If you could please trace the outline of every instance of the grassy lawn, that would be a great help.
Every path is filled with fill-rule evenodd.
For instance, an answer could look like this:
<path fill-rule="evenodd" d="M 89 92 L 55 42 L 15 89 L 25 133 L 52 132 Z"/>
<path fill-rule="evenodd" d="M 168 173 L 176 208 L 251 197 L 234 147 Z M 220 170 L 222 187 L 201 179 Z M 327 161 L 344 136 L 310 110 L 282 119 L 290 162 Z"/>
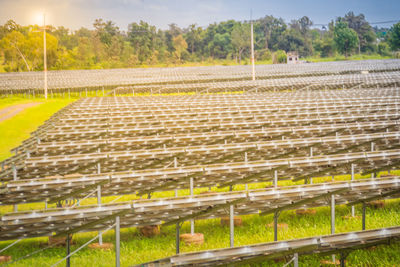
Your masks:
<path fill-rule="evenodd" d="M 356 54 L 346 58 L 346 57 L 342 55 L 338 55 L 333 57 L 319 57 L 313 56 L 315 57 L 309 57 L 301 58 L 301 60 L 304 60 L 312 62 L 325 62 L 334 61 L 353 60 L 370 60 L 389 59 L 393 57 L 383 56 L 382 56 L 378 54 L 374 54 L 370 55 L 366 54 Z"/>
<path fill-rule="evenodd" d="M 65 99 L 59 98 L 51 99 L 46 101 L 42 98 L 31 99 L 21 98 L 4 98 L 0 100 L 0 109 L 9 106 L 23 103 L 38 102 L 43 102 L 42 104 L 26 109 L 13 117 L 0 122 L 0 160 L 3 160 L 11 156 L 11 152 L 9 150 L 17 146 L 25 139 L 29 138 L 29 134 L 33 131 L 52 115 L 57 111 L 73 101 L 72 99 Z"/>

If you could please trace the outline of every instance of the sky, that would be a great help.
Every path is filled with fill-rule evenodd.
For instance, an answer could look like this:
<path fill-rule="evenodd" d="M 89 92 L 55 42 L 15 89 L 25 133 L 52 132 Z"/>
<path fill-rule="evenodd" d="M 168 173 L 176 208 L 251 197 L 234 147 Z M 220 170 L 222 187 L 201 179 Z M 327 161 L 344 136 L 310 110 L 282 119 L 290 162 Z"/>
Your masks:
<path fill-rule="evenodd" d="M 369 22 L 378 22 L 396 20 L 400 20 L 400 0 L 332 0 L 328 1 L 322 0 L 280 0 L 276 1 L 266 0 L 218 0 L 0 0 L 0 24 L 4 24 L 7 20 L 12 19 L 22 25 L 43 24 L 42 14 L 46 12 L 46 24 L 57 26 L 64 26 L 74 31 L 82 27 L 93 28 L 92 24 L 96 18 L 114 21 L 121 30 L 126 31 L 129 23 L 143 21 L 162 29 L 167 29 L 169 24 L 174 23 L 183 28 L 187 27 L 191 24 L 196 24 L 203 27 L 215 22 L 225 21 L 230 19 L 241 20 L 249 20 L 251 11 L 254 19 L 270 15 L 281 17 L 287 22 L 293 19 L 297 19 L 305 15 L 309 17 L 315 24 L 326 24 L 339 16 L 344 16 L 348 11 L 352 11 L 356 14 L 363 13 Z M 378 25 L 381 26 L 389 26 L 394 23 Z"/>

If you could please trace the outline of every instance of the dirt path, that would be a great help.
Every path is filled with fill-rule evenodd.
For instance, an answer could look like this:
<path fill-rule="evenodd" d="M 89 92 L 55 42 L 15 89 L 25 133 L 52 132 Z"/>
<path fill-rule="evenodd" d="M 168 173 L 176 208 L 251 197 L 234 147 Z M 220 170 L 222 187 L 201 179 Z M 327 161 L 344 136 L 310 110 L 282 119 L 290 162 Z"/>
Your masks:
<path fill-rule="evenodd" d="M 42 103 L 40 102 L 35 102 L 31 103 L 19 104 L 3 108 L 4 109 L 0 109 L 0 122 L 4 120 L 8 119 L 16 115 L 21 112 L 27 108 L 33 107 L 38 105 Z"/>

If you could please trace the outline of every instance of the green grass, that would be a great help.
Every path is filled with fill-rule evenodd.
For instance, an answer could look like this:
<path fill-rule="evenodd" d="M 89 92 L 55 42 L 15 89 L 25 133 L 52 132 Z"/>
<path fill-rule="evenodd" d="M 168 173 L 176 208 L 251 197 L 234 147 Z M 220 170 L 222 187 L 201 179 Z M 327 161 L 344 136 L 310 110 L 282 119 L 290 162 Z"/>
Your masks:
<path fill-rule="evenodd" d="M 11 156 L 10 148 L 11 149 L 19 145 L 25 139 L 29 138 L 29 134 L 33 131 L 52 115 L 60 109 L 73 101 L 72 99 L 64 99 L 60 98 L 51 99 L 46 101 L 41 98 L 32 99 L 16 98 L 5 98 L 0 100 L 0 109 L 9 106 L 17 104 L 33 102 L 42 102 L 42 104 L 29 108 L 28 108 L 9 119 L 0 122 L 0 160 L 3 160 Z"/>
<path fill-rule="evenodd" d="M 346 59 L 346 57 L 342 55 L 338 55 L 331 57 L 320 57 L 316 56 L 301 58 L 301 60 L 303 60 L 313 62 L 326 62 L 335 61 L 354 60 L 370 60 L 389 59 L 394 57 L 386 56 L 382 56 L 378 54 L 374 54 L 370 55 L 366 54 L 356 54 L 354 55 L 348 56 Z"/>

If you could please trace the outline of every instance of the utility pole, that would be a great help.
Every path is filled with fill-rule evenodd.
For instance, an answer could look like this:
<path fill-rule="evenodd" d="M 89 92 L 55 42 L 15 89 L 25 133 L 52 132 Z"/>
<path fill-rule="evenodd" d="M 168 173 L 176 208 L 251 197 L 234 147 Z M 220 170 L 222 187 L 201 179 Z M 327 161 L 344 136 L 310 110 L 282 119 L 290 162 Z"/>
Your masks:
<path fill-rule="evenodd" d="M 43 50 L 44 56 L 44 94 L 46 100 L 47 98 L 48 93 L 47 76 L 47 61 L 46 36 L 46 29 L 45 16 L 45 12 L 43 15 L 43 32 L 44 48 L 44 52 Z"/>
<path fill-rule="evenodd" d="M 255 80 L 255 68 L 254 51 L 254 45 L 253 28 L 252 11 L 251 12 L 251 17 L 250 15 L 251 19 L 250 17 L 251 23 L 251 55 L 252 71 L 252 80 Z"/>

